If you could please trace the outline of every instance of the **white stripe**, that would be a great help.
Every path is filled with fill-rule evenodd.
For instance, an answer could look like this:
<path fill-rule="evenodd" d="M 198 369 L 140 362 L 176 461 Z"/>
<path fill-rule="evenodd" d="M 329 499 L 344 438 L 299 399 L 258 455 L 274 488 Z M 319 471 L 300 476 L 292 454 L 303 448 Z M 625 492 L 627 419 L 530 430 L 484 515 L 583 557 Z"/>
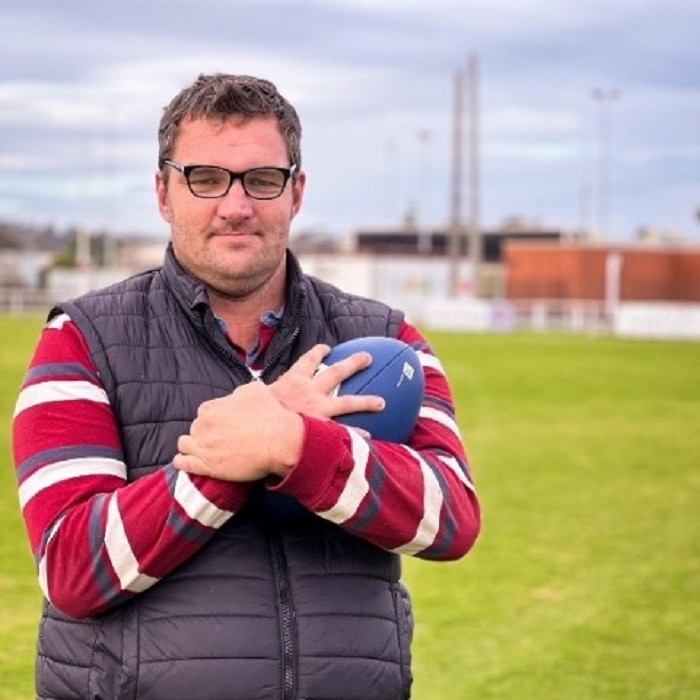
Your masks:
<path fill-rule="evenodd" d="M 70 317 L 66 314 L 62 313 L 53 318 L 46 326 L 46 328 L 51 329 L 62 330 L 64 324 L 71 321 Z"/>
<path fill-rule="evenodd" d="M 475 491 L 475 487 L 474 486 L 456 458 L 452 457 L 439 457 L 440 461 L 447 466 L 468 489 Z"/>
<path fill-rule="evenodd" d="M 417 354 L 422 367 L 425 368 L 427 367 L 438 371 L 444 375 L 445 373 L 444 369 L 440 361 L 436 356 L 426 352 L 422 351 L 418 351 Z"/>
<path fill-rule="evenodd" d="M 218 529 L 234 515 L 232 511 L 221 509 L 206 498 L 196 487 L 192 482 L 188 474 L 178 471 L 174 492 L 174 498 L 186 513 L 189 518 L 196 521 L 205 526 Z"/>
<path fill-rule="evenodd" d="M 39 586 L 47 599 L 51 602 L 51 598 L 48 581 L 48 565 L 46 553 L 47 550 L 51 541 L 58 530 L 65 516 L 65 515 L 57 519 L 51 527 L 50 531 L 47 537 L 42 556 L 39 562 L 38 571 Z"/>
<path fill-rule="evenodd" d="M 425 461 L 414 450 L 407 448 L 414 458 L 420 465 L 423 477 L 423 517 L 419 523 L 414 539 L 392 550 L 398 554 L 413 555 L 424 550 L 434 543 L 439 530 L 441 513 L 443 501 L 443 495 L 438 481 Z"/>
<path fill-rule="evenodd" d="M 138 562 L 132 550 L 126 534 L 119 510 L 116 493 L 111 496 L 109 501 L 105 537 L 105 546 L 113 568 L 118 578 L 122 589 L 137 593 L 144 591 L 156 583 L 159 579 L 140 573 L 138 566 Z"/>
<path fill-rule="evenodd" d="M 122 461 L 114 459 L 93 457 L 82 458 L 66 460 L 44 465 L 22 482 L 19 488 L 19 498 L 22 509 L 31 499 L 43 490 L 63 481 L 77 477 L 89 477 L 105 475 L 114 476 L 126 480 L 126 466 Z"/>
<path fill-rule="evenodd" d="M 343 490 L 336 504 L 329 510 L 317 513 L 321 517 L 337 524 L 341 524 L 351 518 L 357 511 L 362 501 L 369 491 L 369 484 L 366 477 L 366 471 L 369 455 L 369 444 L 353 430 L 348 429 L 352 443 L 353 468 L 346 482 Z"/>
<path fill-rule="evenodd" d="M 444 412 L 434 408 L 425 406 L 421 406 L 419 413 L 419 417 L 428 419 L 436 422 L 447 428 L 459 438 L 461 439 L 459 428 L 455 420 L 450 416 Z"/>
<path fill-rule="evenodd" d="M 48 583 L 48 578 L 46 557 L 45 556 L 40 559 L 38 570 L 38 579 L 40 588 L 46 598 L 51 602 L 51 598 Z"/>
<path fill-rule="evenodd" d="M 15 417 L 24 410 L 43 403 L 78 400 L 85 400 L 108 404 L 109 402 L 107 395 L 103 388 L 84 380 L 72 381 L 59 381 L 43 382 L 25 387 L 21 392 L 18 398 L 14 413 Z"/>

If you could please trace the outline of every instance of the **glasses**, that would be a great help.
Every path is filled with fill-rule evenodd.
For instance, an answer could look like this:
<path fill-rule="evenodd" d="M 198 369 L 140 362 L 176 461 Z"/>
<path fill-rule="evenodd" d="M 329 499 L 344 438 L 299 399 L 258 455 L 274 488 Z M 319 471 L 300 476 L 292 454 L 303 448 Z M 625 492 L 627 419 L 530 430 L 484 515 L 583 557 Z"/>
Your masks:
<path fill-rule="evenodd" d="M 161 169 L 164 164 L 172 167 L 184 176 L 190 191 L 197 198 L 220 198 L 226 195 L 236 180 L 240 180 L 241 184 L 246 195 L 251 198 L 261 200 L 271 200 L 280 196 L 284 190 L 288 181 L 297 168 L 295 163 L 290 168 L 272 167 L 260 167 L 238 172 L 229 170 L 219 166 L 201 165 L 181 165 L 169 160 L 165 159 L 160 164 Z"/>

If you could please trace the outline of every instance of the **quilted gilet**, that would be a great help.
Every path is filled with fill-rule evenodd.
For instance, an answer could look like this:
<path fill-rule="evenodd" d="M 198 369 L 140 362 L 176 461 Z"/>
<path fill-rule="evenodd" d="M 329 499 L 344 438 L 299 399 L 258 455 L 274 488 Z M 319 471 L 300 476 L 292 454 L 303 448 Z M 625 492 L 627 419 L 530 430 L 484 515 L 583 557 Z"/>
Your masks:
<path fill-rule="evenodd" d="M 400 558 L 350 535 L 336 526 L 310 514 L 283 496 L 259 495 L 231 519 L 194 557 L 148 590 L 102 616 L 81 620 L 70 619 L 45 602 L 38 645 L 37 697 L 47 700 L 91 699 L 96 700 L 397 700 L 410 697 L 412 616 L 408 596 L 400 581 Z M 204 288 L 178 265 L 169 247 L 163 267 L 61 305 L 51 313 L 67 312 L 84 335 L 121 429 L 129 480 L 135 480 L 171 461 L 178 436 L 186 431 L 202 401 L 230 393 L 235 386 L 252 379 L 217 329 Z M 269 348 L 263 379 L 271 382 L 316 342 L 334 343 L 364 335 L 396 335 L 403 315 L 380 303 L 346 294 L 326 283 L 303 274 L 290 252 L 287 261 L 288 283 L 284 319 Z"/>

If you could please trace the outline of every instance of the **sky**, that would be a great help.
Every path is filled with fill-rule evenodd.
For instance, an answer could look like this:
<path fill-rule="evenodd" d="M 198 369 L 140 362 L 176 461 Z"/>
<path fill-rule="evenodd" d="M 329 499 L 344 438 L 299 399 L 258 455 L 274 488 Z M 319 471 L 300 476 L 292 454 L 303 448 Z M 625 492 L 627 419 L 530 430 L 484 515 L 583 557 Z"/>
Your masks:
<path fill-rule="evenodd" d="M 304 204 L 292 230 L 344 235 L 357 228 L 400 225 L 410 215 L 422 227 L 443 226 L 456 217 L 492 229 L 513 218 L 545 228 L 594 231 L 605 239 L 631 240 L 644 227 L 680 236 L 700 245 L 700 3 L 693 0 L 588 0 L 584 3 L 549 0 L 203 0 L 192 2 L 155 0 L 4 0 L 0 9 L 0 221 L 106 230 L 118 234 L 168 235 L 157 213 L 153 184 L 157 157 L 157 127 L 164 105 L 202 72 L 248 73 L 271 79 L 298 110 L 303 123 L 303 167 L 308 177 Z M 455 84 L 459 77 L 468 86 L 468 62 L 475 66 L 474 104 L 465 99 L 462 114 L 461 178 L 455 180 Z M 470 149 L 474 124 L 476 150 Z"/>

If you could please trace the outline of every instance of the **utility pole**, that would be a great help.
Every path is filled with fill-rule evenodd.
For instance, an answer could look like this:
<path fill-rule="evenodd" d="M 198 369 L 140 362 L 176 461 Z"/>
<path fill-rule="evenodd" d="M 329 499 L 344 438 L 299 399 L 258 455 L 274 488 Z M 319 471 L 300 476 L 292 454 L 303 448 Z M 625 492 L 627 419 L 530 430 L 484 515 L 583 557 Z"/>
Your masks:
<path fill-rule="evenodd" d="M 456 297 L 458 292 L 459 262 L 461 255 L 461 243 L 463 230 L 461 209 L 462 203 L 462 149 L 464 74 L 462 70 L 455 72 L 454 81 L 453 134 L 452 163 L 451 216 L 448 245 L 449 277 L 449 287 L 448 292 L 451 297 Z"/>
<path fill-rule="evenodd" d="M 430 169 L 430 146 L 432 135 L 430 130 L 423 128 L 418 131 L 417 135 L 419 143 L 422 147 L 418 187 L 419 193 L 417 198 L 420 202 L 418 207 L 419 215 L 417 219 L 418 234 L 417 249 L 419 254 L 424 255 L 432 252 L 432 236 L 427 220 L 430 209 L 431 174 Z"/>
<path fill-rule="evenodd" d="M 479 278 L 481 258 L 481 240 L 479 226 L 480 177 L 479 166 L 478 79 L 478 57 L 472 53 L 468 59 L 466 70 L 456 71 L 454 83 L 454 95 L 451 216 L 449 247 L 450 276 L 449 274 L 450 296 L 458 295 L 459 279 L 459 261 L 462 251 L 462 242 L 467 232 L 474 296 L 479 297 Z M 465 95 L 468 99 L 469 129 L 469 223 L 466 229 L 462 220 L 463 164 L 463 128 Z"/>
<path fill-rule="evenodd" d="M 468 62 L 469 96 L 470 152 L 470 172 L 469 181 L 470 203 L 469 230 L 469 250 L 472 270 L 473 290 L 474 296 L 478 298 L 480 294 L 480 272 L 482 252 L 481 247 L 481 238 L 479 229 L 480 209 L 479 129 L 478 113 L 479 109 L 478 98 L 478 58 L 476 54 L 470 54 Z"/>
<path fill-rule="evenodd" d="M 604 90 L 599 88 L 592 89 L 591 97 L 599 104 L 598 147 L 598 189 L 597 218 L 598 230 L 603 237 L 607 237 L 610 215 L 610 173 L 611 131 L 611 118 L 612 104 L 621 98 L 621 92 L 617 89 Z"/>

